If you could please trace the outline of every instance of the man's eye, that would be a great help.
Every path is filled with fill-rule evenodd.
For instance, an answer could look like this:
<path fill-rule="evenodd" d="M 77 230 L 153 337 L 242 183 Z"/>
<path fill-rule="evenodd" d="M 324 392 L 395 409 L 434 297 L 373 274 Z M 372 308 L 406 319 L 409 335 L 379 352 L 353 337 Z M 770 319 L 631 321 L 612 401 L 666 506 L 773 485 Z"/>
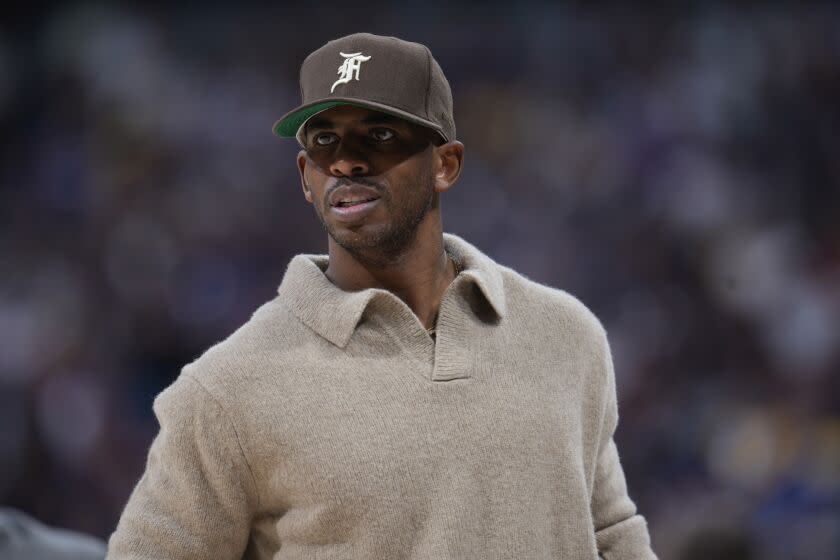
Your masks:
<path fill-rule="evenodd" d="M 370 134 L 378 141 L 382 142 L 390 140 L 395 137 L 395 133 L 391 130 L 386 128 L 376 128 L 372 129 Z"/>
<path fill-rule="evenodd" d="M 336 138 L 334 134 L 328 133 L 321 133 L 315 135 L 313 139 L 313 143 L 318 146 L 325 146 L 334 143 Z"/>

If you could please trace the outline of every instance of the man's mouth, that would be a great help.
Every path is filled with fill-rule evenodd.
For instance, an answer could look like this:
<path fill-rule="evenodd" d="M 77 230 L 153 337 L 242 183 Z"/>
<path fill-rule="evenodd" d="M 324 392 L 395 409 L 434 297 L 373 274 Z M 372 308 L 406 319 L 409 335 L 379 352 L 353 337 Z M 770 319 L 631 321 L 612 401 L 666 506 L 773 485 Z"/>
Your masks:
<path fill-rule="evenodd" d="M 331 193 L 329 201 L 334 208 L 347 208 L 364 204 L 376 200 L 380 198 L 380 189 L 368 185 L 363 183 L 348 182 L 337 188 Z"/>
<path fill-rule="evenodd" d="M 340 207 L 345 207 L 354 206 L 375 200 L 379 197 L 368 197 L 370 198 L 365 198 L 346 200 L 339 201 L 335 206 Z"/>

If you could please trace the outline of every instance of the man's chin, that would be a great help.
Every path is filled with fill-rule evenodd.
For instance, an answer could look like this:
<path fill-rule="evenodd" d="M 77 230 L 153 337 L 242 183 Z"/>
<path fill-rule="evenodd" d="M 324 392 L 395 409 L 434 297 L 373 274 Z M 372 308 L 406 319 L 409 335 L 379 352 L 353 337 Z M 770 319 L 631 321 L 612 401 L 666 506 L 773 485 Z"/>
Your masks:
<path fill-rule="evenodd" d="M 390 231 L 384 231 L 378 228 L 368 227 L 360 227 L 352 230 L 335 231 L 330 228 L 329 233 L 334 242 L 350 254 L 358 261 L 368 266 L 377 267 L 385 266 L 397 263 L 412 243 L 412 236 L 400 235 Z"/>
<path fill-rule="evenodd" d="M 380 244 L 381 237 L 367 225 L 361 225 L 350 227 L 346 227 L 342 226 L 336 227 L 330 226 L 327 231 L 333 242 L 352 254 L 372 252 L 376 252 Z"/>

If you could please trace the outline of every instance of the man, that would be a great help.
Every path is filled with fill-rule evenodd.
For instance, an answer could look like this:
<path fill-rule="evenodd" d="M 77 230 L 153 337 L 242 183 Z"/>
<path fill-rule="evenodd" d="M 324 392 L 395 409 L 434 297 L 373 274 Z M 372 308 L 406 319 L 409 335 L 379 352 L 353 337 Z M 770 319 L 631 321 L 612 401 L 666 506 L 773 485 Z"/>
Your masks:
<path fill-rule="evenodd" d="M 410 559 L 654 559 L 645 523 L 629 497 L 613 438 L 617 417 L 614 377 L 606 335 L 596 318 L 569 294 L 534 282 L 497 263 L 460 237 L 442 231 L 439 198 L 455 184 L 463 163 L 464 146 L 456 140 L 449 84 L 428 49 L 420 44 L 358 33 L 328 43 L 305 59 L 300 75 L 303 103 L 274 125 L 278 135 L 297 138 L 303 148 L 297 159 L 304 194 L 328 233 L 328 255 L 296 255 L 290 262 L 275 299 L 260 307 L 244 326 L 183 369 L 178 379 L 157 397 L 154 408 L 162 427 L 151 448 L 146 471 L 130 498 L 110 543 L 109 558 Z"/>

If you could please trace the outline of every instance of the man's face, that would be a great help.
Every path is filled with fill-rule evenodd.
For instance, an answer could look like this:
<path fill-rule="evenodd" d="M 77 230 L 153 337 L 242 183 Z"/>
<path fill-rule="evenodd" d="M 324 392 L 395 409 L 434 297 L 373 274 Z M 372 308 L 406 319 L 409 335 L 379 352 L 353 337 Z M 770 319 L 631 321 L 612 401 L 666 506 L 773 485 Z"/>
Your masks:
<path fill-rule="evenodd" d="M 398 257 L 414 241 L 418 227 L 436 202 L 434 187 L 434 132 L 429 129 L 380 112 L 353 106 L 338 106 L 316 115 L 306 125 L 304 139 L 305 151 L 299 155 L 298 161 L 307 200 L 312 203 L 323 226 L 336 243 L 360 260 L 369 264 L 384 264 Z M 380 197 L 373 202 L 356 206 L 334 205 L 336 198 L 348 198 L 349 189 L 363 187 L 353 198 Z"/>

